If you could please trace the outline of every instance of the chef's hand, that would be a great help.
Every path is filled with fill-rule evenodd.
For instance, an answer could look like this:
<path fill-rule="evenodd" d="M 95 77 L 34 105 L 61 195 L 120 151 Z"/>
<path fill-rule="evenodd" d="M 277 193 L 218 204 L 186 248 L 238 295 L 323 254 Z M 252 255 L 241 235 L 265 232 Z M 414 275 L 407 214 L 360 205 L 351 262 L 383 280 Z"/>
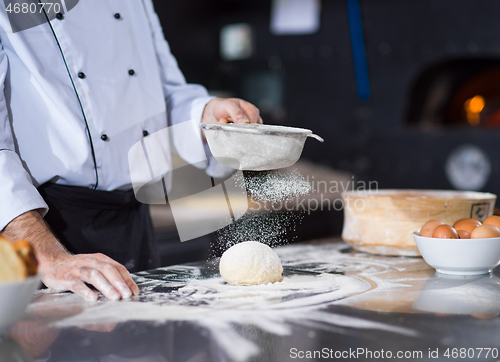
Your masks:
<path fill-rule="evenodd" d="M 202 117 L 202 123 L 257 123 L 262 124 L 263 122 L 259 114 L 259 109 L 252 104 L 243 100 L 235 98 L 214 98 L 206 105 Z"/>
<path fill-rule="evenodd" d="M 67 253 L 64 255 L 60 255 L 56 260 L 52 261 L 48 267 L 40 268 L 43 275 L 42 280 L 46 286 L 55 291 L 65 291 L 70 290 L 88 300 L 93 301 L 98 299 L 97 293 L 90 288 L 87 284 L 93 285 L 98 290 L 109 300 L 128 299 L 133 295 L 139 294 L 139 290 L 125 267 L 103 254 L 86 254 L 72 255 Z"/>
<path fill-rule="evenodd" d="M 139 294 L 139 289 L 124 266 L 102 254 L 88 254 L 72 255 L 62 246 L 49 229 L 39 212 L 34 210 L 19 216 L 10 222 L 3 231 L 5 235 L 13 240 L 26 239 L 33 245 L 39 264 L 39 271 L 42 276 L 42 281 L 47 287 L 56 291 L 72 291 L 86 299 L 92 301 L 97 300 L 98 296 L 87 284 L 92 285 L 106 297 L 111 300 L 130 297 Z"/>

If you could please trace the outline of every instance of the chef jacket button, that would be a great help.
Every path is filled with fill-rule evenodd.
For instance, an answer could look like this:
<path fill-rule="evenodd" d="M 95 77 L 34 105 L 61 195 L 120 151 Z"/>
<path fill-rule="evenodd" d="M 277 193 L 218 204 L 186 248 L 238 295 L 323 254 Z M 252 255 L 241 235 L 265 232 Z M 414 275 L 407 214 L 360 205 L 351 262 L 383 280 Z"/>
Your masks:
<path fill-rule="evenodd" d="M 85 79 L 86 77 L 85 73 L 81 72 L 80 73 L 79 71 L 78 76 L 80 79 Z"/>
<path fill-rule="evenodd" d="M 58 13 L 57 12 L 56 17 L 58 20 L 62 20 L 64 19 L 64 15 L 62 13 Z"/>
<path fill-rule="evenodd" d="M 149 135 L 149 132 L 147 130 L 143 130 L 143 136 L 145 137 Z"/>
<path fill-rule="evenodd" d="M 106 134 L 102 134 L 101 136 L 101 140 L 105 141 L 109 140 L 109 138 Z"/>
<path fill-rule="evenodd" d="M 120 19 L 121 17 L 120 13 L 115 13 L 114 16 L 116 19 Z"/>
<path fill-rule="evenodd" d="M 135 72 L 133 69 L 130 69 L 128 72 L 129 75 L 132 76 L 136 73 Z"/>

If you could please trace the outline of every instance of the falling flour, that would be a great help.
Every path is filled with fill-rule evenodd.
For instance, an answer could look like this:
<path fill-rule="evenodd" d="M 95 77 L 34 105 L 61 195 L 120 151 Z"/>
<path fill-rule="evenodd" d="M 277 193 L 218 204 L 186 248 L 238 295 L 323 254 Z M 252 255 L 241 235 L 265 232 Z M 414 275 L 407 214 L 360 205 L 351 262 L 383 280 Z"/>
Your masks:
<path fill-rule="evenodd" d="M 270 171 L 257 173 L 245 176 L 244 179 L 240 177 L 235 180 L 241 186 L 246 188 L 250 196 L 257 201 L 268 202 L 278 201 L 308 195 L 311 191 L 311 185 L 295 168 L 294 170 L 280 171 Z"/>
<path fill-rule="evenodd" d="M 216 242 L 211 257 L 217 257 L 230 247 L 243 241 L 255 240 L 272 247 L 288 244 L 297 238 L 296 228 L 303 220 L 305 211 L 291 208 L 285 208 L 283 201 L 288 201 L 308 195 L 311 191 L 311 184 L 294 168 L 294 170 L 255 172 L 248 172 L 244 174 L 235 174 L 234 178 L 238 187 L 245 187 L 250 198 L 257 201 L 257 208 L 254 204 L 248 212 L 238 219 L 231 221 L 228 226 L 219 229 L 216 234 Z"/>
<path fill-rule="evenodd" d="M 226 250 L 232 246 L 243 241 L 254 240 L 265 244 L 271 247 L 275 247 L 286 244 L 296 239 L 296 227 L 302 221 L 304 214 L 298 213 L 274 211 L 270 212 L 247 213 L 227 226 L 218 230 L 216 234 L 217 243 L 213 246 L 218 249 L 214 250 L 212 257 L 219 256 Z"/>

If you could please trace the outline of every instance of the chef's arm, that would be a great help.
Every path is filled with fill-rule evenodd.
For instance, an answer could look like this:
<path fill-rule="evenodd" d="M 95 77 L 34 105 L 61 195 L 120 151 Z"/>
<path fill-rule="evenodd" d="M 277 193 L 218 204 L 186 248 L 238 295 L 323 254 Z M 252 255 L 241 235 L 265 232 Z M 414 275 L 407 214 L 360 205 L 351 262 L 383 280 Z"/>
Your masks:
<path fill-rule="evenodd" d="M 51 232 L 38 210 L 31 210 L 17 217 L 4 228 L 3 233 L 13 240 L 26 239 L 33 245 L 39 264 L 39 270 L 42 275 L 42 280 L 47 287 L 57 291 L 72 291 L 88 300 L 97 300 L 98 296 L 87 284 L 91 284 L 100 291 L 110 300 L 116 300 L 122 298 L 128 298 L 139 293 L 139 289 L 124 266 L 102 254 L 85 254 L 73 255 L 68 252 Z"/>
<path fill-rule="evenodd" d="M 226 123 L 230 122 L 237 123 L 262 123 L 258 109 L 248 102 L 235 98 L 216 98 L 210 96 L 205 88 L 199 85 L 187 83 L 179 67 L 175 58 L 172 54 L 168 43 L 165 39 L 161 25 L 157 15 L 154 10 L 152 2 L 149 0 L 144 2 L 146 9 L 148 18 L 150 19 L 151 29 L 162 76 L 162 85 L 167 104 L 168 117 L 172 125 L 191 120 L 198 122 L 211 123 L 221 122 Z M 199 133 L 199 127 L 195 131 Z"/>
<path fill-rule="evenodd" d="M 98 295 L 84 283 L 92 284 L 108 298 L 115 299 L 120 296 L 124 298 L 139 292 L 137 287 L 124 267 L 112 260 L 100 254 L 80 255 L 72 255 L 67 252 L 51 232 L 41 216 L 49 209 L 47 205 L 32 182 L 30 175 L 24 167 L 15 148 L 15 144 L 7 109 L 7 101 L 3 92 L 8 66 L 8 61 L 0 42 L 0 198 L 1 202 L 0 213 L 0 230 L 13 240 L 26 239 L 33 244 L 40 266 L 40 270 L 44 284 L 55 290 L 70 290 L 90 300 L 95 300 Z"/>

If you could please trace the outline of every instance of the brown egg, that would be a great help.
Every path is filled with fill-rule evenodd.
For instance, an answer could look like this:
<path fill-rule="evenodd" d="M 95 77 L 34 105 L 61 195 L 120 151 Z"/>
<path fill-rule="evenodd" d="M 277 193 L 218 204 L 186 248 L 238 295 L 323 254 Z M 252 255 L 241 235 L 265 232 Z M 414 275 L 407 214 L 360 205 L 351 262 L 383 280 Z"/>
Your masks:
<path fill-rule="evenodd" d="M 458 239 L 459 237 L 456 231 L 452 226 L 445 224 L 436 227 L 433 232 L 432 237 L 435 238 L 454 239 Z"/>
<path fill-rule="evenodd" d="M 454 227 L 457 232 L 460 230 L 462 230 L 467 231 L 470 235 L 474 229 L 478 226 L 476 223 L 470 222 L 464 222 Z"/>
<path fill-rule="evenodd" d="M 456 229 L 457 233 L 460 239 L 470 239 L 471 235 L 471 233 L 465 230 L 461 229 Z"/>
<path fill-rule="evenodd" d="M 427 237 L 432 237 L 433 232 L 436 227 L 440 225 L 441 225 L 445 224 L 439 220 L 429 220 L 431 221 L 427 221 L 422 227 L 420 231 L 420 236 Z"/>
<path fill-rule="evenodd" d="M 484 224 L 477 227 L 472 231 L 471 235 L 471 239 L 482 238 L 487 238 L 500 237 L 500 229 L 493 225 L 489 224 L 484 225 Z"/>
<path fill-rule="evenodd" d="M 467 222 L 474 222 L 478 226 L 482 224 L 480 221 L 470 218 L 464 218 L 457 220 L 453 225 L 454 228 L 456 228 L 459 224 Z"/>
<path fill-rule="evenodd" d="M 483 224 L 488 224 L 493 225 L 500 229 L 500 216 L 495 215 L 491 215 L 493 216 L 490 216 L 484 220 Z"/>

